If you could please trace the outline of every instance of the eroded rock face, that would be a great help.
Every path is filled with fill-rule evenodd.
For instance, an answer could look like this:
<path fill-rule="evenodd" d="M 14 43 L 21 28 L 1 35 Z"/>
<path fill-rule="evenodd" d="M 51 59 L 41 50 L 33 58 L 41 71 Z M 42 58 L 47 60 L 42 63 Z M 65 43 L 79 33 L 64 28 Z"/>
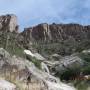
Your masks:
<path fill-rule="evenodd" d="M 18 31 L 17 17 L 15 15 L 11 14 L 12 15 L 6 15 L 0 16 L 0 31 L 9 31 L 11 32 L 16 31 L 14 32 Z"/>
<path fill-rule="evenodd" d="M 70 38 L 74 38 L 77 42 L 78 41 L 85 39 L 90 39 L 90 26 L 84 26 L 77 24 L 50 24 L 50 25 L 46 23 L 42 24 L 40 24 L 36 26 L 29 28 L 25 28 L 25 29 L 22 33 L 22 34 L 26 39 L 24 40 L 29 39 L 27 40 L 42 41 L 47 41 L 45 42 L 52 41 L 58 41 L 65 40 Z"/>

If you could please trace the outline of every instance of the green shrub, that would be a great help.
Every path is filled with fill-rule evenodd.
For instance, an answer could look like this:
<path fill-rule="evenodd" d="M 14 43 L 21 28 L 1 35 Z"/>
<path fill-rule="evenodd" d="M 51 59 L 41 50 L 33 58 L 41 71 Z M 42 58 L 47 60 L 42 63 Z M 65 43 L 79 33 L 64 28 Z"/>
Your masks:
<path fill-rule="evenodd" d="M 80 69 L 71 69 L 73 70 L 70 69 L 65 71 L 61 74 L 59 73 L 56 74 L 56 76 L 60 77 L 61 80 L 66 80 L 67 81 L 71 79 L 73 77 L 78 76 L 76 75 L 80 73 Z"/>
<path fill-rule="evenodd" d="M 90 74 L 90 63 L 89 65 L 84 67 L 83 69 L 82 67 L 82 71 L 85 75 Z"/>
<path fill-rule="evenodd" d="M 90 61 L 90 54 L 88 54 L 80 53 L 79 56 L 80 58 L 89 63 Z"/>
<path fill-rule="evenodd" d="M 85 81 L 76 81 L 74 84 L 74 85 L 77 89 L 78 90 L 87 90 L 89 86 L 89 83 Z"/>
<path fill-rule="evenodd" d="M 35 58 L 32 58 L 32 63 L 34 63 L 34 64 L 37 68 L 41 69 L 41 62 Z"/>

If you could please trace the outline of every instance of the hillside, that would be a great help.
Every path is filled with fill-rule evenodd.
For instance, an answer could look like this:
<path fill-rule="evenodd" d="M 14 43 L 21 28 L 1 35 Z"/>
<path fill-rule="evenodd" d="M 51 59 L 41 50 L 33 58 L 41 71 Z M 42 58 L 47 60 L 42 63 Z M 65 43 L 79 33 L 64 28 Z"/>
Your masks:
<path fill-rule="evenodd" d="M 25 90 L 26 86 L 28 89 L 27 90 L 30 90 L 35 87 L 39 90 L 75 90 L 74 86 L 75 87 L 76 87 L 80 90 L 85 90 L 89 88 L 90 82 L 90 78 L 88 79 L 83 79 L 85 75 L 90 75 L 90 26 L 84 26 L 77 24 L 54 24 L 56 23 L 51 24 L 43 23 L 32 27 L 26 28 L 25 28 L 23 32 L 19 32 L 19 27 L 16 15 L 10 14 L 12 15 L 6 15 L 0 16 L 0 74 L 1 81 L 0 85 L 3 82 L 10 84 L 7 80 L 16 85 L 14 85 L 15 90 L 19 90 L 15 88 L 17 87 L 20 90 Z M 28 80 L 27 81 L 27 77 L 31 78 L 31 82 L 27 86 L 26 83 Z M 81 75 L 83 75 L 81 81 Z M 76 78 L 79 77 L 79 80 Z M 4 81 L 2 80 L 4 77 Z M 82 86 L 85 85 L 84 87 Z"/>

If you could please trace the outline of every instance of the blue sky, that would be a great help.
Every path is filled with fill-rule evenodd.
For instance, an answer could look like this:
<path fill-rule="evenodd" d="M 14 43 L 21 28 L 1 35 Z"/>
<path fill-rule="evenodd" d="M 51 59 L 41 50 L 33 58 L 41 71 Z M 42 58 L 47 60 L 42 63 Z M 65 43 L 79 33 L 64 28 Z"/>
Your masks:
<path fill-rule="evenodd" d="M 39 23 L 45 23 L 43 22 L 51 23 L 55 22 L 56 23 L 78 23 L 83 24 L 85 25 L 90 24 L 90 0 L 0 0 L 0 15 L 7 14 L 16 14 L 18 17 L 18 22 L 20 26 L 20 29 L 24 30 L 22 29 L 25 27 L 27 27 L 38 24 Z"/>

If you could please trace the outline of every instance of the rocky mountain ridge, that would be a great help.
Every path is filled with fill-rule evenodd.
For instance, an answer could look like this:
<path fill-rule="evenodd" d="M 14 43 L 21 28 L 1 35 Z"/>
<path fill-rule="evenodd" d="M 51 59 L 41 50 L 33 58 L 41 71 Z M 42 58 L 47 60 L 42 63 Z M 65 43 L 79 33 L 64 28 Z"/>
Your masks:
<path fill-rule="evenodd" d="M 0 16 L 0 32 L 4 31 L 2 32 L 6 33 L 4 32 L 11 32 L 9 33 L 15 32 L 15 33 L 19 34 L 17 38 L 17 40 L 23 42 L 22 45 L 23 43 L 27 44 L 35 42 L 55 42 L 53 43 L 58 42 L 60 42 L 66 40 L 72 39 L 78 42 L 83 41 L 87 39 L 88 41 L 90 38 L 90 26 L 88 25 L 89 26 L 84 26 L 77 24 L 58 24 L 52 23 L 54 24 L 49 24 L 45 23 L 39 24 L 35 26 L 27 28 L 25 28 L 23 32 L 19 33 L 18 33 L 19 31 L 19 26 L 17 22 L 17 16 L 12 14 L 11 15 L 7 14 L 9 15 L 4 15 Z"/>
<path fill-rule="evenodd" d="M 20 35 L 24 36 L 25 39 L 33 41 L 33 40 L 38 41 L 46 41 L 44 42 L 53 41 L 60 41 L 65 40 L 71 38 L 73 38 L 78 41 L 81 40 L 86 39 L 90 39 L 90 34 L 89 36 L 90 32 L 90 25 L 86 26 L 83 26 L 79 24 L 58 24 L 52 23 L 54 24 L 41 23 L 43 24 L 39 24 L 35 26 L 27 28 L 25 28 L 23 32 L 19 33 Z M 0 31 L 4 31 L 15 32 L 19 32 L 19 26 L 17 22 L 17 16 L 12 14 L 6 14 L 8 15 L 4 15 L 0 16 Z"/>
<path fill-rule="evenodd" d="M 24 28 L 26 29 L 24 31 L 20 33 L 20 36 L 22 36 L 22 38 L 20 42 L 22 42 L 24 46 L 25 47 L 29 49 L 31 45 L 35 48 L 36 48 L 37 51 L 42 54 L 43 53 L 43 49 L 47 54 L 57 53 L 63 55 L 69 55 L 76 52 L 80 52 L 84 50 L 85 49 L 89 49 L 90 47 L 89 48 L 90 40 L 90 25 L 86 26 L 84 26 L 77 24 L 58 24 L 52 23 L 54 24 L 41 23 L 43 24 L 40 24 L 36 26 L 28 28 Z"/>
<path fill-rule="evenodd" d="M 88 25 L 89 26 L 84 26 L 77 24 L 58 24 L 52 23 L 54 24 L 41 23 L 43 24 L 40 24 L 36 26 L 28 28 L 24 28 L 26 29 L 21 33 L 25 38 L 25 39 L 30 40 L 34 41 L 32 40 L 38 41 L 49 42 L 47 41 L 51 42 L 49 41 L 53 42 L 56 42 L 64 40 L 71 38 L 73 38 L 77 41 L 79 41 L 85 39 L 90 39 L 90 35 L 89 37 L 90 31 L 90 26 Z"/>
<path fill-rule="evenodd" d="M 20 81 L 29 75 L 29 73 L 33 73 L 31 74 L 35 77 L 31 77 L 32 80 L 35 79 L 35 83 L 38 87 L 37 81 L 39 80 L 39 83 L 43 83 L 45 85 L 39 84 L 41 85 L 40 87 L 44 86 L 42 89 L 42 90 L 67 90 L 68 87 L 68 90 L 74 90 L 76 89 L 72 87 L 62 83 L 59 79 L 60 77 L 61 79 L 60 74 L 66 77 L 63 78 L 65 81 L 65 78 L 73 76 L 73 75 L 77 75 L 77 71 L 76 70 L 78 66 L 79 70 L 78 68 L 79 75 L 81 71 L 82 71 L 86 73 L 89 73 L 90 64 L 88 59 L 90 56 L 85 53 L 85 55 L 82 54 L 82 51 L 86 49 L 90 49 L 90 26 L 84 26 L 77 24 L 54 24 L 56 23 L 51 24 L 43 23 L 33 27 L 27 28 L 25 28 L 25 30 L 23 32 L 19 33 L 19 27 L 17 23 L 17 18 L 16 16 L 11 14 L 12 15 L 6 15 L 0 16 L 0 61 L 0 71 L 3 75 L 4 72 L 4 77 L 7 78 L 8 72 L 11 80 L 11 72 L 20 70 L 20 73 L 18 73 L 16 72 L 17 76 L 15 74 L 16 79 L 14 79 Z M 78 55 L 81 54 L 85 57 L 82 58 Z M 25 84 L 24 81 L 22 81 L 24 87 Z M 75 69 L 74 73 L 70 72 L 74 70 Z M 20 74 L 20 80 L 18 79 L 19 75 Z M 21 84 L 19 81 L 17 84 Z M 55 76 L 55 75 L 58 77 L 57 79 Z M 46 88 L 44 88 L 48 86 L 48 89 Z M 41 90 L 41 89 L 37 89 L 37 90 Z M 86 58 L 87 56 L 89 57 L 87 58 Z M 81 68 L 84 67 L 84 69 Z M 31 84 L 30 84 L 31 86 L 33 85 Z M 7 72 L 7 76 L 6 74 Z M 68 73 L 68 77 L 67 75 Z"/>
<path fill-rule="evenodd" d="M 56 23 L 51 24 L 43 23 L 32 27 L 26 28 L 25 28 L 23 32 L 19 33 L 19 26 L 17 22 L 17 16 L 12 14 L 10 15 L 6 15 L 0 16 L 0 46 L 6 49 L 8 47 L 11 52 L 10 48 L 12 47 L 12 48 L 15 52 L 14 47 L 30 49 L 35 50 L 42 54 L 42 50 L 43 50 L 48 54 L 57 53 L 61 55 L 69 55 L 75 52 L 81 51 L 90 47 L 89 45 L 90 41 L 90 26 L 84 26 L 77 24 L 54 24 Z"/>

